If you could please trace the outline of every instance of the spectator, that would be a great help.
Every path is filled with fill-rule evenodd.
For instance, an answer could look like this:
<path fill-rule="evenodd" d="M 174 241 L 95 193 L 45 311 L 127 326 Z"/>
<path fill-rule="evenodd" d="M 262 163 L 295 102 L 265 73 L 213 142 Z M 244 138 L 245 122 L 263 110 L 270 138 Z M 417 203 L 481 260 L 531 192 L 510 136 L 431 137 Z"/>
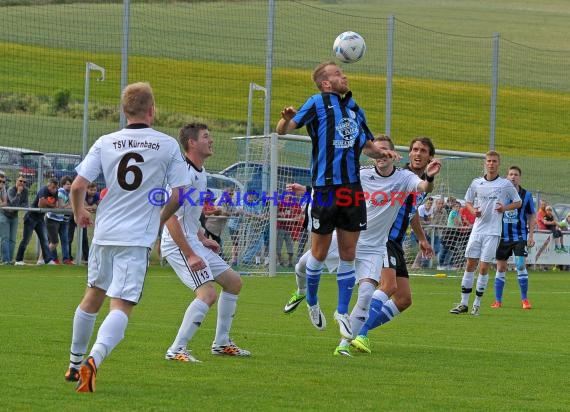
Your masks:
<path fill-rule="evenodd" d="M 553 208 L 550 206 L 545 206 L 543 214 L 539 214 L 540 217 L 537 217 L 537 224 L 539 230 L 547 230 L 551 232 L 555 243 L 555 253 L 568 253 L 568 250 L 564 246 L 563 239 L 563 235 L 559 225 L 555 218 Z"/>
<path fill-rule="evenodd" d="M 445 206 L 444 198 L 438 198 L 435 202 L 433 212 L 432 220 L 432 224 L 438 226 L 446 226 L 448 218 L 448 212 Z"/>
<path fill-rule="evenodd" d="M 445 208 L 448 214 L 448 216 L 452 209 L 453 210 L 455 203 L 456 205 L 457 200 L 455 197 L 451 196 L 449 196 L 446 201 L 445 204 Z"/>
<path fill-rule="evenodd" d="M 46 213 L 39 211 L 28 211 L 25 215 L 23 221 L 23 237 L 18 248 L 15 265 L 20 266 L 25 265 L 24 258 L 25 251 L 31 239 L 32 233 L 35 232 L 39 240 L 44 264 L 55 264 L 51 258 L 51 253 L 48 246 L 46 223 L 44 217 Z M 58 186 L 58 181 L 54 178 L 50 178 L 47 185 L 40 188 L 31 206 L 34 208 L 54 208 L 57 206 Z"/>
<path fill-rule="evenodd" d="M 61 241 L 62 256 L 64 264 L 72 264 L 69 252 L 69 221 L 72 215 L 60 213 L 48 212 L 46 215 L 46 223 L 49 245 L 48 245 L 51 252 L 51 258 L 56 264 L 60 263 L 58 258 L 57 249 L 57 244 Z M 63 176 L 60 181 L 60 187 L 58 190 L 58 197 L 57 208 L 71 210 L 69 198 L 72 180 L 70 176 Z"/>
<path fill-rule="evenodd" d="M 4 264 L 11 264 L 14 255 L 18 224 L 18 211 L 1 210 L 0 215 L 0 236 L 3 240 L 2 250 L 3 260 Z M 29 207 L 28 190 L 26 187 L 26 178 L 21 174 L 16 181 L 16 185 L 7 190 L 7 206 L 16 207 Z"/>
<path fill-rule="evenodd" d="M 243 216 L 243 206 L 234 206 L 235 202 L 232 191 L 232 195 L 230 207 L 232 208 L 232 212 L 231 217 L 228 222 L 228 229 L 232 246 L 231 257 L 232 255 L 231 265 L 235 267 L 238 263 L 238 254 L 240 242 L 240 232 L 242 225 L 244 221 Z"/>
<path fill-rule="evenodd" d="M 214 240 L 220 245 L 220 254 L 223 255 L 223 251 L 222 234 L 231 213 L 231 206 L 226 202 L 222 202 L 217 206 L 212 205 L 212 212 L 206 215 L 207 217 L 205 225 L 205 236 Z M 223 191 L 225 192 L 230 199 L 233 195 L 233 190 L 228 188 Z M 204 210 L 206 209 L 206 205 L 204 205 Z M 214 197 L 213 202 L 216 200 Z"/>
<path fill-rule="evenodd" d="M 427 197 L 424 203 L 418 207 L 417 211 L 422 227 L 425 227 L 431 225 L 434 211 L 433 202 L 433 197 Z M 429 267 L 430 262 L 430 258 L 426 257 L 420 249 L 417 254 L 412 265 L 412 269 L 425 268 Z M 432 231 L 424 230 L 426 239 L 431 245 L 431 235 Z M 414 231 L 411 236 L 414 245 L 419 243 Z M 437 254 L 439 251 L 439 247 L 435 252 Z"/>
<path fill-rule="evenodd" d="M 298 223 L 299 218 L 303 216 L 303 212 L 296 199 L 291 194 L 287 194 L 283 199 L 283 201 L 278 202 L 277 242 L 277 254 L 280 266 L 286 266 L 281 254 L 283 243 L 284 241 L 288 255 L 288 261 L 287 266 L 291 268 L 293 267 L 293 240 L 292 238 L 294 230 Z"/>
<path fill-rule="evenodd" d="M 303 215 L 299 217 L 297 224 L 294 229 L 294 237 L 297 241 L 297 252 L 296 261 L 299 261 L 304 254 L 306 245 L 308 241 L 309 235 L 308 225 L 309 221 L 309 201 L 304 201 L 303 204 L 298 205 L 303 208 Z M 301 185 L 296 183 L 287 185 L 287 190 L 295 192 L 297 196 L 300 196 L 301 190 Z M 312 186 L 303 186 L 307 193 L 312 193 Z"/>
<path fill-rule="evenodd" d="M 464 206 L 460 208 L 459 214 L 462 220 L 462 226 L 468 228 L 473 226 L 475 222 L 476 216 L 470 210 L 470 209 Z"/>
<path fill-rule="evenodd" d="M 97 184 L 93 182 L 88 183 L 85 200 L 85 208 L 91 213 L 95 213 L 100 201 L 100 195 L 97 189 Z M 83 262 L 86 263 L 88 259 L 89 247 L 88 232 L 87 228 L 82 228 L 82 244 L 81 253 Z M 69 230 L 68 234 L 69 238 L 69 255 L 71 260 L 73 260 L 72 245 L 74 237 L 76 226 L 74 219 L 70 219 L 69 224 Z"/>
<path fill-rule="evenodd" d="M 202 203 L 202 211 L 199 220 L 201 227 L 206 231 L 206 222 L 207 216 L 214 215 L 220 212 L 217 212 L 216 208 L 213 204 L 214 199 L 212 190 L 207 190 L 199 201 Z"/>
<path fill-rule="evenodd" d="M 246 265 L 250 265 L 254 263 L 257 265 L 261 265 L 261 257 L 265 255 L 262 252 L 265 245 L 265 252 L 267 252 L 268 234 L 269 230 L 268 217 L 268 212 L 258 197 L 256 192 L 247 192 L 247 200 L 244 204 L 244 214 L 248 220 L 246 220 L 247 228 L 246 237 L 249 243 L 241 262 Z M 265 256 L 264 264 L 268 264 L 268 258 Z"/>
<path fill-rule="evenodd" d="M 418 207 L 418 212 L 422 225 L 424 226 L 432 224 L 432 220 L 434 211 L 433 204 L 433 198 L 429 196 L 426 200 L 426 202 Z"/>
<path fill-rule="evenodd" d="M 439 257 L 439 264 L 438 269 L 443 270 L 453 270 L 454 257 L 458 254 L 459 233 L 459 229 L 462 225 L 462 220 L 459 214 L 459 211 L 461 207 L 460 203 L 456 201 L 448 216 L 446 226 L 447 226 L 442 235 L 441 250 Z"/>
<path fill-rule="evenodd" d="M 9 263 L 8 254 L 8 243 L 9 239 L 8 230 L 8 224 L 6 216 L 5 217 L 3 208 L 0 212 L 0 262 L 5 263 Z M 8 197 L 6 187 L 6 177 L 4 173 L 0 171 L 0 207 L 8 206 Z"/>
<path fill-rule="evenodd" d="M 434 238 L 433 247 L 436 255 L 439 255 L 441 248 L 441 239 L 442 233 L 444 228 L 447 224 L 448 213 L 445 207 L 445 203 L 443 198 L 436 199 L 433 207 L 432 220 L 432 226 L 434 226 Z"/>
<path fill-rule="evenodd" d="M 442 252 L 443 245 L 442 244 L 442 239 L 445 227 L 447 226 L 448 212 L 445 206 L 445 202 L 443 197 L 436 199 L 433 209 L 432 225 L 434 226 L 434 248 L 437 258 L 439 264 L 440 256 Z"/>

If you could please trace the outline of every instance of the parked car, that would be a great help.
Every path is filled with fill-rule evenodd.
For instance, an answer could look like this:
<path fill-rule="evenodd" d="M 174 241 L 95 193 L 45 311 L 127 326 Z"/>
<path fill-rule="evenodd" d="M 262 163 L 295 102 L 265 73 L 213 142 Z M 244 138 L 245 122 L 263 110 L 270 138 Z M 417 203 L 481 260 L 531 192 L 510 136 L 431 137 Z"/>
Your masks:
<path fill-rule="evenodd" d="M 49 161 L 53 172 L 52 171 L 53 176 L 59 180 L 64 176 L 69 176 L 73 178 L 77 175 L 75 168 L 78 166 L 82 159 L 81 155 L 62 153 L 46 153 L 45 156 Z M 100 190 L 106 186 L 104 178 L 102 174 L 100 174 L 95 181 L 95 182 Z"/>
<path fill-rule="evenodd" d="M 244 192 L 244 187 L 242 183 L 230 177 L 218 174 L 207 173 L 207 189 L 213 192 L 216 199 L 219 199 L 222 195 L 223 192 L 229 189 L 233 189 L 234 192 Z"/>
<path fill-rule="evenodd" d="M 566 204 L 560 203 L 558 204 L 554 204 L 552 207 L 554 211 L 557 221 L 561 221 L 565 219 L 566 217 L 570 212 L 570 204 Z"/>
<path fill-rule="evenodd" d="M 52 176 L 52 171 L 51 164 L 45 155 L 41 152 L 35 150 L 23 148 L 0 146 L 0 168 L 10 179 L 14 179 L 19 174 L 24 175 L 28 180 L 30 185 L 38 179 L 38 169 L 41 168 L 44 179 Z"/>
<path fill-rule="evenodd" d="M 219 172 L 219 174 L 230 177 L 237 180 L 242 183 L 246 190 L 262 191 L 263 187 L 263 180 L 268 181 L 269 177 L 269 166 L 264 167 L 263 163 L 255 162 L 249 162 L 241 161 L 231 165 Z M 310 169 L 296 166 L 280 165 L 278 168 L 278 191 L 283 193 L 286 184 L 295 182 L 307 186 L 311 186 L 312 182 Z M 266 176 L 262 176 L 265 172 Z"/>

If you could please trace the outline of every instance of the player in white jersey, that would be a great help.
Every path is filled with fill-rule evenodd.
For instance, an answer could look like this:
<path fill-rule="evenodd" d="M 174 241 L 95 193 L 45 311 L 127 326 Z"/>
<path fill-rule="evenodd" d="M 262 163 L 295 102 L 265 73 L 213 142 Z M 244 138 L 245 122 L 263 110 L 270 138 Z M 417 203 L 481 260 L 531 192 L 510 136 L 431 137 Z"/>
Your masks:
<path fill-rule="evenodd" d="M 361 181 L 365 192 L 369 193 L 370 199 L 367 200 L 367 213 L 368 225 L 367 230 L 362 232 L 357 244 L 356 257 L 356 276 L 358 280 L 359 287 L 357 300 L 350 315 L 350 321 L 353 333 L 360 336 L 366 334 L 368 329 L 364 332 L 364 320 L 368 318 L 371 307 L 371 302 L 378 301 L 380 306 L 388 300 L 393 291 L 388 290 L 389 283 L 384 281 L 380 284 L 380 274 L 384 275 L 382 268 L 389 267 L 387 249 L 386 245 L 391 228 L 402 206 L 410 194 L 414 195 L 432 191 L 434 186 L 434 177 L 440 172 L 441 166 L 439 159 L 432 159 L 426 169 L 427 177 L 426 181 L 410 170 L 396 168 L 392 159 L 377 159 L 374 168 L 361 170 Z M 378 136 L 373 143 L 384 149 L 394 149 L 394 144 L 388 136 Z M 335 354 L 347 355 L 339 352 L 347 349 L 350 339 L 344 338 L 335 350 Z"/>
<path fill-rule="evenodd" d="M 356 337 L 350 342 L 344 339 L 335 350 L 334 354 L 341 356 L 352 356 L 350 345 L 357 347 L 361 351 L 371 353 L 368 331 L 391 321 L 395 317 L 409 308 L 412 303 L 412 296 L 404 252 L 402 248 L 402 242 L 409 225 L 417 236 L 421 252 L 426 256 L 433 256 L 433 250 L 424 233 L 417 210 L 419 205 L 427 198 L 427 192 L 414 192 L 407 196 L 396 217 L 390 227 L 386 244 L 388 264 L 381 268 L 380 286 L 374 292 L 374 285 L 365 283 L 360 286 L 359 295 L 364 301 L 360 304 L 355 305 L 351 314 L 351 321 Z M 405 168 L 424 180 L 428 179 L 426 169 L 435 155 L 435 147 L 429 137 L 421 136 L 412 139 L 409 146 L 409 162 Z M 433 181 L 434 176 L 428 178 Z M 368 312 L 364 309 L 369 306 Z"/>
<path fill-rule="evenodd" d="M 522 203 L 520 196 L 511 181 L 499 176 L 500 156 L 496 151 L 488 151 L 485 157 L 485 166 L 486 174 L 482 177 L 475 178 L 469 187 L 465 196 L 466 206 L 476 217 L 466 248 L 465 255 L 467 259 L 466 266 L 462 280 L 461 303 L 450 310 L 450 314 L 459 314 L 468 312 L 469 297 L 472 290 L 474 279 L 474 272 L 479 263 L 479 273 L 476 286 L 476 294 L 471 313 L 473 315 L 479 315 L 481 299 L 488 283 L 488 273 L 490 264 L 494 261 L 502 230 L 502 218 L 505 211 L 518 209 Z"/>
<path fill-rule="evenodd" d="M 205 159 L 212 155 L 213 140 L 206 124 L 192 123 L 183 127 L 180 132 L 180 142 L 184 150 L 188 166 L 186 172 L 193 184 L 182 199 L 184 205 L 167 221 L 162 235 L 161 252 L 183 283 L 195 292 L 196 297 L 187 308 L 175 339 L 167 350 L 165 359 L 186 362 L 199 362 L 188 350 L 187 345 L 197 331 L 211 307 L 216 301 L 217 296 L 214 281 L 222 287 L 218 302 L 216 334 L 210 352 L 215 355 L 242 356 L 250 356 L 250 352 L 240 348 L 231 340 L 229 334 L 242 284 L 241 278 L 218 254 L 220 247 L 216 241 L 206 238 L 200 220 L 204 198 L 208 194 L 206 184 L 206 172 L 203 166 Z"/>
<path fill-rule="evenodd" d="M 185 163 L 176 140 L 151 128 L 155 115 L 154 97 L 149 83 L 133 83 L 124 89 L 121 98 L 122 107 L 127 119 L 127 126 L 122 130 L 100 137 L 76 170 L 78 174 L 71 187 L 71 201 L 76 222 L 81 228 L 92 225 L 91 214 L 85 207 L 84 199 L 88 184 L 103 172 L 108 191 L 97 211 L 93 240 L 88 263 L 88 282 L 84 296 L 74 315 L 69 368 L 64 378 L 69 381 L 78 381 L 76 392 L 94 392 L 97 368 L 123 338 L 131 311 L 140 300 L 148 264 L 148 256 L 157 235 L 160 224 L 169 219 L 179 206 L 178 190 L 191 183 L 186 172 Z M 110 311 L 101 325 L 95 342 L 87 358 L 82 362 L 87 350 L 97 315 L 107 295 L 110 299 Z M 176 189 L 162 210 L 154 203 L 157 192 L 163 194 L 166 184 Z"/>
<path fill-rule="evenodd" d="M 375 289 L 378 285 L 382 267 L 388 266 L 386 244 L 390 229 L 398 213 L 408 194 L 415 192 L 430 192 L 433 188 L 433 177 L 438 174 L 441 166 L 440 161 L 435 159 L 429 164 L 427 170 L 430 181 L 425 181 L 409 170 L 396 168 L 392 159 L 377 159 L 375 163 L 375 168 L 363 168 L 360 173 L 363 190 L 362 198 L 366 198 L 366 204 L 368 227 L 361 234 L 356 246 L 355 272 L 359 287 L 357 302 L 350 315 L 349 321 L 354 331 L 358 331 L 363 322 L 357 319 L 367 316 L 370 301 Z M 389 137 L 381 135 L 375 138 L 374 144 L 384 150 L 394 150 L 394 145 Z M 326 262 L 332 261 L 336 256 L 338 260 L 337 248 L 331 242 Z M 296 274 L 304 272 L 301 267 L 296 267 Z M 348 345 L 346 337 L 339 347 Z M 322 329 L 315 324 L 315 320 L 311 318 L 312 323 L 318 329 Z M 329 269 L 334 266 L 331 262 Z M 321 316 L 324 324 L 324 316 Z"/>

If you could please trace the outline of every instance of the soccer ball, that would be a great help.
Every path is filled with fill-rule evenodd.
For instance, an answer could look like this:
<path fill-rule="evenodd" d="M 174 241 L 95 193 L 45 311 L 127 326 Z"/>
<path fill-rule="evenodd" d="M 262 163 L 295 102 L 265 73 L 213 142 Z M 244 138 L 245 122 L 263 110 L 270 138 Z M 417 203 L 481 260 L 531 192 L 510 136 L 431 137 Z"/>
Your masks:
<path fill-rule="evenodd" d="M 361 59 L 365 53 L 366 49 L 366 45 L 362 36 L 356 32 L 348 31 L 338 35 L 333 44 L 333 51 L 338 59 L 345 63 L 354 63 Z"/>

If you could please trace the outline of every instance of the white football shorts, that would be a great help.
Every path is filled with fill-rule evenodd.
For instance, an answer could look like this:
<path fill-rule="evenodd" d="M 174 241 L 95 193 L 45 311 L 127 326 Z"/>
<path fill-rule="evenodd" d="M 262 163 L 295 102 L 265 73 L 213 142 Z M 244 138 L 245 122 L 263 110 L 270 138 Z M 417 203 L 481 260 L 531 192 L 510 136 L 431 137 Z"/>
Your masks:
<path fill-rule="evenodd" d="M 381 271 L 383 267 L 389 267 L 388 256 L 386 247 L 384 246 L 373 252 L 366 252 L 358 251 L 355 260 L 356 282 L 366 278 L 371 279 L 379 283 L 380 279 Z"/>
<path fill-rule="evenodd" d="M 193 251 L 204 260 L 206 267 L 198 271 L 192 271 L 189 266 L 185 257 L 179 249 L 165 256 L 166 260 L 174 270 L 182 282 L 188 287 L 194 291 L 200 286 L 207 282 L 212 281 L 221 274 L 231 268 L 218 254 L 214 253 L 211 249 L 207 248 L 200 243 L 190 243 Z"/>
<path fill-rule="evenodd" d="M 496 256 L 496 252 L 500 239 L 500 235 L 494 235 L 472 234 L 469 238 L 465 252 L 465 258 L 471 258 L 478 259 L 483 262 L 490 263 L 494 262 Z"/>
<path fill-rule="evenodd" d="M 88 265 L 88 287 L 96 287 L 106 291 L 107 296 L 124 300 L 137 304 L 141 297 L 147 270 L 150 248 L 142 246 L 126 246 L 104 245 L 92 244 L 89 254 Z"/>

